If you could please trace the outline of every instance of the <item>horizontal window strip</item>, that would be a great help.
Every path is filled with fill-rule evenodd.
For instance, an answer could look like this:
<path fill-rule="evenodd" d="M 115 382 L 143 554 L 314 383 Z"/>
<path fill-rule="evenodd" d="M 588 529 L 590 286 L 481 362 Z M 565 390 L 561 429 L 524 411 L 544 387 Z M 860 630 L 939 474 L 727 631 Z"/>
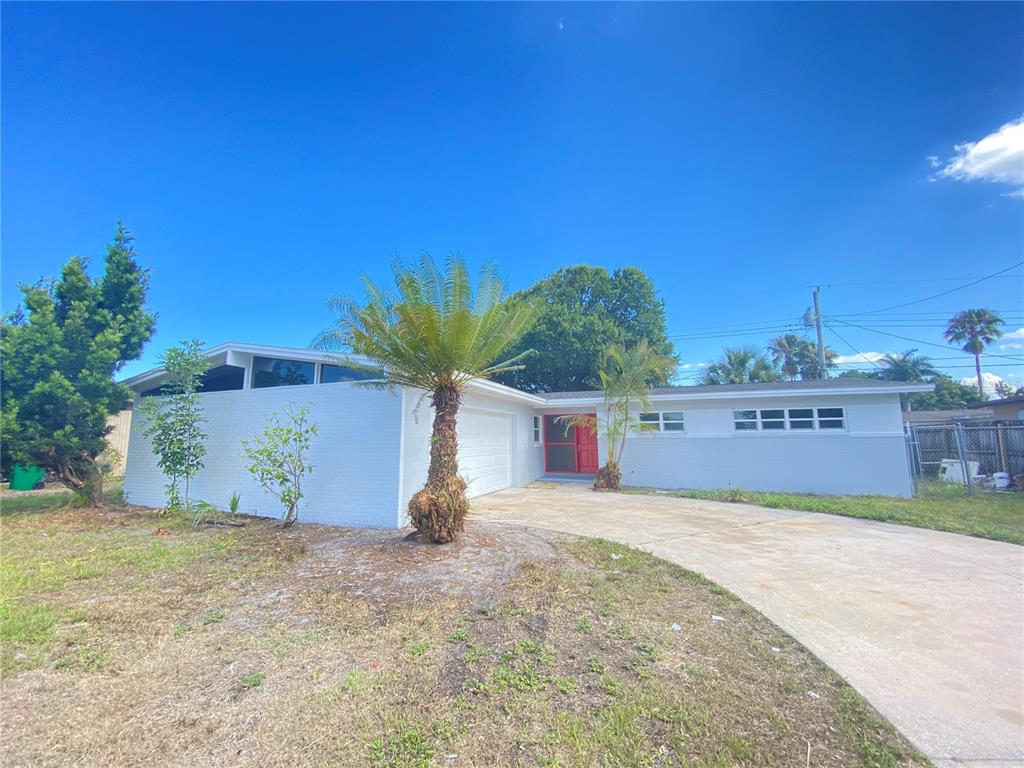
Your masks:
<path fill-rule="evenodd" d="M 766 409 L 742 409 L 733 411 L 734 431 L 771 431 L 846 430 L 845 408 L 839 407 L 804 408 L 787 409 L 774 408 Z"/>

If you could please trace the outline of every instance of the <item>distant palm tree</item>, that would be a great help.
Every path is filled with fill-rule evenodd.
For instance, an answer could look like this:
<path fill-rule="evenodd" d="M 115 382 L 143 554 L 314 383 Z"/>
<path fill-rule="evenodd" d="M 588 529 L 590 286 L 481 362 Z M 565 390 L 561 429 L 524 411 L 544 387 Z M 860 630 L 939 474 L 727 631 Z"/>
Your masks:
<path fill-rule="evenodd" d="M 748 346 L 737 348 L 726 348 L 722 357 L 707 364 L 700 378 L 700 383 L 710 385 L 753 383 L 778 381 L 780 377 L 768 357 L 753 347 Z"/>
<path fill-rule="evenodd" d="M 943 336 L 950 342 L 961 345 L 963 351 L 974 355 L 978 389 L 981 400 L 985 399 L 983 379 L 980 362 L 980 356 L 986 347 L 1003 335 L 999 327 L 1003 324 L 1003 320 L 999 314 L 992 310 L 981 308 L 966 310 L 957 314 L 949 320 Z"/>
<path fill-rule="evenodd" d="M 900 353 L 888 354 L 879 360 L 877 375 L 880 379 L 899 382 L 921 382 L 927 378 L 937 376 L 938 372 L 933 366 L 929 357 L 917 354 L 917 350 L 913 348 Z M 903 408 L 908 411 L 912 410 L 912 398 L 907 394 L 901 394 L 900 397 Z"/>
<path fill-rule="evenodd" d="M 350 351 L 367 356 L 380 365 L 383 378 L 366 386 L 408 386 L 428 393 L 435 413 L 430 444 L 430 462 L 425 486 L 410 499 L 409 512 L 413 526 L 437 543 L 450 542 L 463 528 L 468 505 L 465 495 L 466 483 L 458 473 L 457 415 L 465 388 L 471 381 L 518 369 L 528 352 L 500 361 L 501 355 L 519 340 L 536 318 L 537 306 L 529 302 L 510 303 L 504 299 L 504 286 L 493 265 L 485 265 L 474 291 L 464 260 L 450 256 L 442 273 L 426 254 L 417 266 L 408 268 L 396 260 L 393 267 L 396 292 L 382 290 L 364 276 L 365 304 L 343 297 L 334 297 L 329 304 L 339 315 L 334 326 L 321 334 L 314 344 L 319 348 Z"/>
<path fill-rule="evenodd" d="M 805 380 L 822 378 L 817 353 L 817 344 L 794 334 L 786 334 L 775 338 L 769 342 L 768 350 L 771 354 L 773 363 L 783 377 L 792 380 L 801 379 Z M 826 369 L 835 367 L 838 354 L 826 346 L 824 353 Z"/>
<path fill-rule="evenodd" d="M 773 339 L 768 343 L 774 364 L 779 367 L 783 377 L 792 380 L 796 380 L 800 373 L 800 363 L 798 359 L 804 342 L 802 338 L 794 334 L 786 334 Z"/>
<path fill-rule="evenodd" d="M 918 349 L 910 349 L 903 352 L 886 355 L 878 361 L 880 367 L 879 377 L 885 380 L 901 382 L 920 382 L 938 373 L 928 356 L 916 354 Z"/>

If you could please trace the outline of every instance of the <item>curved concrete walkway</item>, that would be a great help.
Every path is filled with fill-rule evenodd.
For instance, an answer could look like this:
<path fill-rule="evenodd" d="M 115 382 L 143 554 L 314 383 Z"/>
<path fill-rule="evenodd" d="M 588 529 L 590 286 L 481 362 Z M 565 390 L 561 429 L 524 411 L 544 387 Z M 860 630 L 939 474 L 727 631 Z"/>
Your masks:
<path fill-rule="evenodd" d="M 625 542 L 704 574 L 751 604 L 841 674 L 938 766 L 992 768 L 1024 767 L 1024 547 L 947 533 L 826 515 L 668 497 L 594 493 L 585 486 L 564 485 L 505 490 L 474 500 L 474 519 L 515 523 Z"/>

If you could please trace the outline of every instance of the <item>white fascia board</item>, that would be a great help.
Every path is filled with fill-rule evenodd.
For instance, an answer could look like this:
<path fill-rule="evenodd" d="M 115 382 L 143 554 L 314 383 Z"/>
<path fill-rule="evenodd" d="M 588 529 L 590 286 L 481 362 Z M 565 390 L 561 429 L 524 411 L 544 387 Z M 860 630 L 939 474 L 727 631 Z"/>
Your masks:
<path fill-rule="evenodd" d="M 475 379 L 468 384 L 467 388 L 474 392 L 491 396 L 501 399 L 525 403 L 538 406 L 546 405 L 547 401 L 542 397 L 485 379 Z"/>
<path fill-rule="evenodd" d="M 787 398 L 884 394 L 894 394 L 918 392 L 932 392 L 935 386 L 927 384 L 903 384 L 890 387 L 867 387 L 831 388 L 792 390 L 752 390 L 740 392 L 734 391 L 720 392 L 706 391 L 686 393 L 651 394 L 647 399 L 652 402 L 700 400 Z M 544 401 L 544 407 L 551 408 L 599 405 L 605 403 L 602 395 L 576 398 L 555 398 Z"/>

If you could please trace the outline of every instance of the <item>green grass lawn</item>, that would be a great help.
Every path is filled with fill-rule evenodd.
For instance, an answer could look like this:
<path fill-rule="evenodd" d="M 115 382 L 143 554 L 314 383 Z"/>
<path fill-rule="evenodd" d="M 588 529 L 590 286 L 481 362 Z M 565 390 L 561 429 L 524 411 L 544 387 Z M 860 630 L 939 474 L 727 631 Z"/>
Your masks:
<path fill-rule="evenodd" d="M 942 484 L 925 484 L 917 497 L 908 499 L 879 496 L 831 496 L 747 491 L 738 489 L 722 490 L 685 490 L 664 492 L 672 496 L 752 504 L 769 508 L 816 512 L 881 521 L 957 533 L 1024 545 L 1024 493 L 996 493 L 977 491 L 973 497 L 965 496 L 962 487 Z M 651 488 L 629 488 L 628 493 L 655 493 Z"/>
<path fill-rule="evenodd" d="M 48 491 L 43 492 L 39 491 L 27 491 L 16 493 L 5 493 L 0 499 L 0 515 L 37 511 L 72 506 L 82 506 L 85 502 L 70 490 Z M 105 485 L 104 495 L 108 502 L 114 504 L 123 503 L 122 482 L 118 480 Z"/>
<path fill-rule="evenodd" d="M 272 521 L 247 518 L 245 528 L 190 527 L 183 516 L 135 507 L 63 507 L 4 516 L 0 568 L 0 719 L 6 765 L 97 767 L 164 764 L 170 755 L 203 765 L 401 768 L 443 766 L 586 768 L 786 768 L 809 765 L 837 768 L 925 768 L 926 761 L 847 684 L 789 636 L 729 592 L 689 571 L 623 545 L 504 527 L 470 526 L 460 543 L 442 548 L 406 542 L 402 531 L 376 532 L 300 524 L 284 531 Z"/>

